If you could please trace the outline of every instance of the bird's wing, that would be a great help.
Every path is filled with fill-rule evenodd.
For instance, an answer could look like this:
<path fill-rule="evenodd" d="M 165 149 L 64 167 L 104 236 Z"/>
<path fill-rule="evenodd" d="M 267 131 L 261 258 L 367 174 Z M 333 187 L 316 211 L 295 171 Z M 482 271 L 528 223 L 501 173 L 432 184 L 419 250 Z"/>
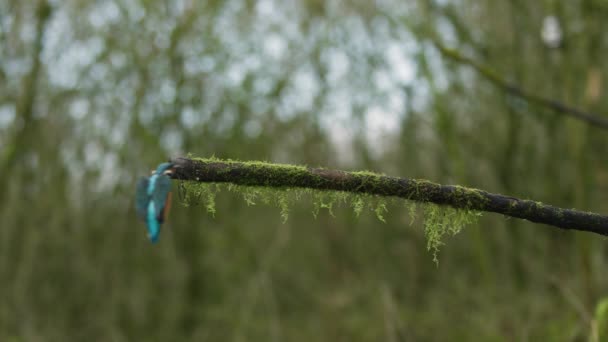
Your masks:
<path fill-rule="evenodd" d="M 163 222 L 168 216 L 172 201 L 172 193 L 170 192 L 169 191 L 165 205 L 161 214 L 160 221 Z"/>
<path fill-rule="evenodd" d="M 163 222 L 164 218 L 164 210 L 167 203 L 171 188 L 171 181 L 169 177 L 165 175 L 160 175 L 156 180 L 154 191 L 152 195 L 152 200 L 155 202 L 156 216 L 159 222 Z"/>
<path fill-rule="evenodd" d="M 149 179 L 145 177 L 141 177 L 137 184 L 136 191 L 136 196 L 135 201 L 137 214 L 141 219 L 145 220 L 146 218 L 147 210 L 150 197 L 148 194 Z"/>

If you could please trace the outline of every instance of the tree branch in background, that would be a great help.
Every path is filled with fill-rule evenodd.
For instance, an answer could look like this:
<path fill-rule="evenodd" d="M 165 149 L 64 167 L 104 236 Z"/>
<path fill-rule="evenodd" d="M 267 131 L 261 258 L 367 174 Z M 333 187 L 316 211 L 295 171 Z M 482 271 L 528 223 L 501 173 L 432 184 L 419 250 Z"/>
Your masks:
<path fill-rule="evenodd" d="M 349 172 L 300 166 L 259 162 L 243 162 L 206 159 L 175 158 L 171 160 L 176 166 L 174 179 L 202 182 L 232 183 L 239 185 L 283 188 L 290 187 L 340 191 L 397 197 L 414 201 L 427 202 L 459 208 L 480 211 L 493 212 L 538 223 L 542 223 L 564 229 L 592 232 L 603 235 L 608 235 L 608 216 L 569 209 L 564 209 L 538 202 L 490 193 L 482 190 L 452 185 L 443 185 L 424 180 L 392 177 L 368 172 Z"/>
<path fill-rule="evenodd" d="M 0 174 L 4 175 L 8 174 L 11 169 L 20 157 L 24 155 L 23 151 L 34 129 L 34 105 L 37 99 L 38 81 L 41 68 L 41 56 L 43 48 L 43 38 L 47 23 L 53 9 L 46 0 L 40 0 L 37 5 L 36 10 L 35 38 L 33 43 L 32 56 L 32 66 L 28 74 L 24 76 L 21 87 L 21 97 L 17 100 L 16 111 L 16 121 L 21 123 L 16 125 L 12 138 L 0 151 Z M 6 189 L 6 182 L 8 182 L 9 177 L 5 177 L 0 183 L 0 189 Z M 0 203 L 3 202 L 3 198 L 5 191 L 0 192 Z"/>
<path fill-rule="evenodd" d="M 444 46 L 436 40 L 432 40 L 437 49 L 445 56 L 453 60 L 467 65 L 471 67 L 479 73 L 483 77 L 505 91 L 511 94 L 519 97 L 529 102 L 545 107 L 549 108 L 557 112 L 585 122 L 592 126 L 604 129 L 608 129 L 608 118 L 602 116 L 594 113 L 587 112 L 578 108 L 572 107 L 553 99 L 540 96 L 525 90 L 518 85 L 507 81 L 494 71 L 468 57 L 464 56 L 457 51 Z"/>
<path fill-rule="evenodd" d="M 43 46 L 43 37 L 46 24 L 51 13 L 51 6 L 44 0 L 40 0 L 36 9 L 36 34 L 33 46 L 32 56 L 33 64 L 29 72 L 24 78 L 22 85 L 22 95 L 18 100 L 16 108 L 16 116 L 22 120 L 21 126 L 17 125 L 16 131 L 14 135 L 14 142 L 8 144 L 2 163 L 3 167 L 9 167 L 15 160 L 19 154 L 18 150 L 22 145 L 29 128 L 33 120 L 34 106 L 36 100 L 37 90 L 37 83 L 41 65 L 41 57 Z"/>

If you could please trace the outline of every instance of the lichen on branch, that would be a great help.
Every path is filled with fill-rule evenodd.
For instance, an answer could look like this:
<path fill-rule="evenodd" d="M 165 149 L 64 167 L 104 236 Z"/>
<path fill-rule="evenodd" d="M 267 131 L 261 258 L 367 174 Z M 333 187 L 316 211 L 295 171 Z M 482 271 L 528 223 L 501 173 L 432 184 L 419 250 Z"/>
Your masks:
<path fill-rule="evenodd" d="M 449 207 L 471 213 L 482 212 L 492 212 L 564 229 L 586 231 L 608 236 L 608 216 L 570 209 L 564 209 L 534 201 L 517 198 L 456 185 L 443 185 L 424 180 L 393 177 L 366 171 L 362 172 L 350 172 L 302 166 L 252 161 L 247 162 L 215 159 L 176 158 L 171 160 L 177 166 L 173 178 L 204 183 L 228 183 L 240 186 L 280 189 L 303 193 L 303 189 L 322 191 L 334 191 L 353 195 L 351 205 L 356 213 L 361 212 L 363 203 L 358 196 L 396 197 L 416 202 L 429 203 Z M 283 217 L 287 216 L 288 201 L 287 197 L 280 198 Z M 381 220 L 385 208 L 377 207 L 376 213 Z M 449 228 L 444 233 L 438 232 L 440 238 L 447 232 L 457 232 Z M 444 223 L 451 218 L 444 216 L 438 222 Z M 255 200 L 250 196 L 245 198 L 248 203 Z M 435 249 L 439 244 L 429 245 L 429 249 Z M 470 215 L 465 215 L 464 222 L 470 219 Z M 328 205 L 321 201 L 319 207 Z M 461 222 L 453 227 L 463 226 Z"/>

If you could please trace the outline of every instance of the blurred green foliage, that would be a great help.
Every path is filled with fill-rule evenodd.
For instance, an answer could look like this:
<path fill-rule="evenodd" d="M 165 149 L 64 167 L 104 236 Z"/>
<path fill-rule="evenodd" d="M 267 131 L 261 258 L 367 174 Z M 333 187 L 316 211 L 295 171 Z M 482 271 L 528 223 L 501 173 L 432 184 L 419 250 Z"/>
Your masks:
<path fill-rule="evenodd" d="M 430 41 L 431 37 L 487 66 L 509 80 L 541 94 L 600 114 L 608 109 L 604 92 L 607 6 L 599 0 L 545 1 L 296 1 L 212 1 L 108 0 L 90 1 L 0 0 L 0 340 L 31 341 L 101 340 L 322 341 L 425 340 L 593 340 L 605 335 L 602 305 L 595 307 L 608 291 L 608 251 L 605 239 L 487 215 L 443 246 L 439 268 L 427 252 L 420 218 L 409 228 L 410 209 L 389 206 L 383 224 L 371 212 L 355 216 L 349 207 L 321 210 L 315 220 L 310 202 L 292 206 L 285 224 L 277 208 L 245 205 L 238 193 L 218 192 L 214 217 L 202 206 L 175 206 L 157 246 L 150 245 L 133 209 L 135 179 L 169 157 L 190 152 L 200 156 L 281 162 L 376 172 L 470 186 L 596 212 L 607 212 L 608 169 L 606 132 L 504 93 L 466 67 L 443 57 Z M 541 32 L 551 16 L 557 18 L 561 31 L 559 44 L 546 44 Z"/>

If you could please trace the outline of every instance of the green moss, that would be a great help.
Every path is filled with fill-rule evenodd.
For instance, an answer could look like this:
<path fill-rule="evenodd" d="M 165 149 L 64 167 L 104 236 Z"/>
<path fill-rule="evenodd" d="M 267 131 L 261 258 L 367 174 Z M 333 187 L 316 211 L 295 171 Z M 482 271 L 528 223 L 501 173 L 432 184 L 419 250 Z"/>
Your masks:
<path fill-rule="evenodd" d="M 225 160 L 212 157 L 210 158 L 191 158 L 192 160 L 207 163 L 214 163 L 214 162 L 226 164 L 230 166 L 231 164 L 238 165 L 242 165 L 252 170 L 260 171 L 273 176 L 268 179 L 273 178 L 280 181 L 281 184 L 285 184 L 288 187 L 299 183 L 298 181 L 303 177 L 310 178 L 311 176 L 307 167 L 301 165 L 279 164 L 271 163 L 260 161 L 241 161 L 229 159 Z M 245 174 L 239 181 L 239 185 L 257 185 L 257 179 L 248 179 Z M 226 169 L 217 171 L 220 173 L 231 171 L 227 167 Z M 322 177 L 317 177 L 317 181 L 321 182 L 325 180 Z"/>
<path fill-rule="evenodd" d="M 386 223 L 386 221 L 384 217 L 384 214 L 389 211 L 388 210 L 386 206 L 386 200 L 382 198 L 378 199 L 378 200 L 374 210 L 375 213 L 377 218 L 382 222 Z"/>
<path fill-rule="evenodd" d="M 221 190 L 221 184 L 213 183 L 191 182 L 182 182 L 180 185 L 180 192 L 183 204 L 187 207 L 193 205 L 203 202 L 208 212 L 214 216 L 216 212 L 216 205 L 215 201 L 216 193 Z"/>
<path fill-rule="evenodd" d="M 405 202 L 406 209 L 408 210 L 408 214 L 410 219 L 410 225 L 413 225 L 416 219 L 417 215 L 417 209 L 416 202 L 415 202 L 407 200 L 403 201 Z"/>
<path fill-rule="evenodd" d="M 289 213 L 289 198 L 287 194 L 287 191 L 284 191 L 277 194 L 277 203 L 280 209 L 280 213 L 283 223 L 286 223 L 288 219 Z"/>
<path fill-rule="evenodd" d="M 438 255 L 440 248 L 443 244 L 443 239 L 446 234 L 454 235 L 460 232 L 465 226 L 476 222 L 481 213 L 472 210 L 464 209 L 456 209 L 452 207 L 438 205 L 429 203 L 424 205 L 424 217 L 425 215 L 424 227 L 425 235 L 427 239 L 427 249 L 433 253 L 433 260 L 438 264 Z"/>
<path fill-rule="evenodd" d="M 352 207 L 356 217 L 359 217 L 361 213 L 365 206 L 365 203 L 364 196 L 360 194 L 355 194 L 351 196 L 351 207 Z"/>
<path fill-rule="evenodd" d="M 472 188 L 468 188 L 460 186 L 454 186 L 454 191 L 452 196 L 453 201 L 460 207 L 465 208 L 472 208 L 478 206 L 487 204 L 489 200 L 483 195 L 481 190 Z"/>
<path fill-rule="evenodd" d="M 480 190 L 456 186 L 451 196 L 459 208 L 437 205 L 425 201 L 435 195 L 434 191 L 440 191 L 439 184 L 424 180 L 411 180 L 412 187 L 408 197 L 412 200 L 397 198 L 391 198 L 363 193 L 299 188 L 288 185 L 297 184 L 300 177 L 312 177 L 309 170 L 306 166 L 267 163 L 258 161 L 245 161 L 222 160 L 212 157 L 210 158 L 192 158 L 207 163 L 218 162 L 230 164 L 235 163 L 273 173 L 273 178 L 280 178 L 285 187 L 277 187 L 254 185 L 256 180 L 239 179 L 239 184 L 228 184 L 226 189 L 241 195 L 247 205 L 255 205 L 260 202 L 278 207 L 283 222 L 288 221 L 291 205 L 295 202 L 301 201 L 303 197 L 309 196 L 312 203 L 312 214 L 316 218 L 321 210 L 326 209 L 333 217 L 335 206 L 350 206 L 358 218 L 364 210 L 370 210 L 382 222 L 386 222 L 386 214 L 389 210 L 389 204 L 404 203 L 412 226 L 416 221 L 419 206 L 424 214 L 424 230 L 427 241 L 427 248 L 433 255 L 433 260 L 438 263 L 438 254 L 446 235 L 454 235 L 461 231 L 465 225 L 474 223 L 481 214 L 471 209 L 486 201 Z M 221 184 L 184 181 L 180 184 L 180 190 L 183 190 L 182 201 L 184 205 L 188 206 L 202 201 L 211 215 L 216 213 L 215 196 L 221 188 Z M 373 187 L 389 181 L 380 174 L 368 171 L 358 171 L 351 174 L 362 177 L 362 187 Z M 325 178 L 319 177 L 318 182 L 328 182 Z"/>

